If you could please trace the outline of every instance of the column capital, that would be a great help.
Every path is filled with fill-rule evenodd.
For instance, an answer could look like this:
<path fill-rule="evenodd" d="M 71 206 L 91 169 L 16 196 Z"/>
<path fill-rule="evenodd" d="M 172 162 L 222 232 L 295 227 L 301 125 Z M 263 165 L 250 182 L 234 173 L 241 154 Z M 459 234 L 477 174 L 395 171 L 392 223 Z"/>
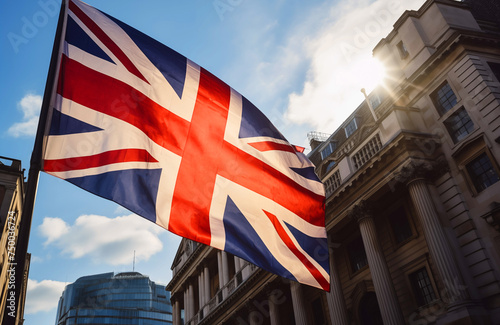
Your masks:
<path fill-rule="evenodd" d="M 195 273 L 198 275 L 200 275 L 204 269 L 203 265 L 201 264 L 203 263 L 199 263 L 195 268 Z"/>
<path fill-rule="evenodd" d="M 348 213 L 348 217 L 358 223 L 362 221 L 363 219 L 368 218 L 372 218 L 373 216 L 373 203 L 367 200 L 361 200 L 351 208 L 351 209 Z"/>
<path fill-rule="evenodd" d="M 176 291 L 176 292 L 172 294 L 171 292 L 170 300 L 176 302 L 174 301 L 179 301 L 179 299 L 182 295 L 183 297 L 183 292 L 179 291 Z"/>
<path fill-rule="evenodd" d="M 200 261 L 199 266 L 202 268 L 208 267 L 211 261 L 212 260 L 208 257 L 205 257 Z"/>
<path fill-rule="evenodd" d="M 17 183 L 15 182 L 8 182 L 10 183 L 5 183 L 1 185 L 7 190 L 14 191 L 16 191 L 17 187 Z"/>
<path fill-rule="evenodd" d="M 407 185 L 413 181 L 419 179 L 433 179 L 447 171 L 449 167 L 446 161 L 443 157 L 439 157 L 438 159 L 434 160 L 412 159 L 406 164 L 398 170 L 394 172 L 393 181 Z"/>

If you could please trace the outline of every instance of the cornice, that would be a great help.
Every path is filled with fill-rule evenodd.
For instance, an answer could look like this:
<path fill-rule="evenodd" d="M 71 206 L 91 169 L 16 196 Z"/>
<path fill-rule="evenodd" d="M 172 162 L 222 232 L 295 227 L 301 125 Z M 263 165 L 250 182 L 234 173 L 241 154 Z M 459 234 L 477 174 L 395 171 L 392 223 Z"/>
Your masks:
<path fill-rule="evenodd" d="M 428 0 L 417 10 L 406 10 L 396 21 L 393 25 L 393 28 L 386 37 L 381 39 L 374 48 L 373 51 L 374 53 L 378 47 L 383 46 L 383 45 L 390 42 L 397 34 L 397 32 L 407 19 L 412 18 L 419 18 L 435 3 L 445 4 L 451 6 L 460 7 L 465 9 L 470 8 L 464 4 L 457 1 L 443 0 Z"/>
<path fill-rule="evenodd" d="M 349 178 L 327 198 L 326 203 L 327 221 L 327 229 L 331 230 L 338 224 L 347 220 L 356 210 L 351 211 L 354 206 L 362 201 L 367 200 L 385 187 L 387 191 L 397 191 L 400 186 L 404 186 L 414 177 L 420 176 L 432 180 L 444 173 L 449 167 L 439 148 L 439 139 L 430 135 L 401 132 L 390 141 L 369 161 Z M 429 141 L 436 146 L 431 154 L 418 154 L 418 144 L 423 140 Z M 395 159 L 402 159 L 396 163 Z"/>
<path fill-rule="evenodd" d="M 430 156 L 422 152 L 422 160 L 434 160 L 435 156 L 438 156 L 438 148 L 440 145 L 439 138 L 430 134 L 401 131 L 384 145 L 380 150 L 380 151 L 342 183 L 330 196 L 326 198 L 326 202 L 327 206 L 336 198 L 353 187 L 355 187 L 362 176 L 371 173 L 372 170 L 379 175 L 380 171 L 376 168 L 379 168 L 381 164 L 385 163 L 386 158 L 391 155 L 395 155 L 399 152 L 408 151 L 406 152 L 418 151 L 422 151 L 421 145 L 423 141 L 432 144 L 435 149 Z M 414 157 L 414 159 L 419 159 L 418 157 Z M 389 172 L 393 173 L 394 171 Z"/>
<path fill-rule="evenodd" d="M 255 289 L 254 285 L 259 279 L 266 282 L 273 281 L 277 276 L 266 271 L 260 268 L 256 268 L 258 269 L 234 291 L 230 296 L 225 299 L 212 311 L 201 320 L 199 321 L 199 325 L 209 324 L 213 324 L 213 321 L 219 317 L 223 312 L 227 312 L 227 306 L 231 306 L 235 300 L 247 294 L 248 294 L 250 287 Z"/>
<path fill-rule="evenodd" d="M 187 271 L 191 266 L 196 258 L 200 255 L 203 250 L 212 248 L 203 244 L 197 243 L 197 247 L 193 252 L 188 258 L 183 265 L 176 273 L 171 280 L 166 286 L 166 291 L 172 291 L 172 290 L 177 284 L 181 279 L 186 278 L 186 279 L 191 275 L 187 275 Z"/>

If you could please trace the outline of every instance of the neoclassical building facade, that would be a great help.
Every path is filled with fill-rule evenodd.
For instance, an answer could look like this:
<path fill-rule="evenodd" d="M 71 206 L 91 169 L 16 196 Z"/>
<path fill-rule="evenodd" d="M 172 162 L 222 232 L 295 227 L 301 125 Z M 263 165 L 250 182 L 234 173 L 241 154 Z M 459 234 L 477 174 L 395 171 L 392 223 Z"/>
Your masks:
<path fill-rule="evenodd" d="M 173 277 L 166 289 L 171 291 L 174 324 L 498 324 L 500 317 L 500 7 L 497 1 L 479 0 L 473 1 L 427 0 L 418 11 L 407 11 L 395 22 L 393 30 L 372 51 L 386 65 L 389 74 L 385 84 L 372 92 L 332 135 L 310 133 L 311 151 L 309 155 L 326 189 L 326 225 L 328 233 L 332 291 L 326 292 L 286 280 L 262 270 L 237 257 L 187 240 L 182 241 L 172 267 Z"/>
<path fill-rule="evenodd" d="M 24 315 L 24 302 L 26 297 L 26 293 L 31 254 L 27 253 L 20 292 L 17 298 L 14 292 L 15 288 L 15 281 L 13 281 L 15 274 L 18 270 L 14 258 L 19 239 L 19 232 L 21 221 L 21 216 L 23 209 L 25 189 L 24 172 L 20 160 L 4 157 L 0 157 L 0 227 L 1 231 L 0 236 L 0 320 L 12 318 L 15 314 L 15 324 L 22 324 Z"/>

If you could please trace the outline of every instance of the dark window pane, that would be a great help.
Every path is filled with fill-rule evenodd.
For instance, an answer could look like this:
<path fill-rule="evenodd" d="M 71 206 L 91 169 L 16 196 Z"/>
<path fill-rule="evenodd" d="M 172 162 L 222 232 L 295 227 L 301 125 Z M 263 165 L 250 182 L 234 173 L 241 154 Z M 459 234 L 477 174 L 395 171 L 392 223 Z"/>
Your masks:
<path fill-rule="evenodd" d="M 336 143 L 330 143 L 321 151 L 321 155 L 322 159 L 324 159 L 326 158 L 336 150 Z"/>
<path fill-rule="evenodd" d="M 381 103 L 382 100 L 380 96 L 376 94 L 375 94 L 370 97 L 370 104 L 372 108 L 372 109 L 376 109 Z"/>
<path fill-rule="evenodd" d="M 352 272 L 355 272 L 367 265 L 367 259 L 362 239 L 363 238 L 359 237 L 358 238 L 350 243 L 347 248 L 348 250 L 349 257 L 351 264 Z"/>
<path fill-rule="evenodd" d="M 331 161 L 328 165 L 326 169 L 327 172 L 331 170 L 335 165 L 336 163 L 335 161 Z"/>
<path fill-rule="evenodd" d="M 491 161 L 486 153 L 483 153 L 477 157 L 466 166 L 467 170 L 477 192 L 480 192 L 495 183 L 499 181 L 499 176 L 497 172 L 494 168 Z"/>
<path fill-rule="evenodd" d="M 446 83 L 431 94 L 431 98 L 439 112 L 442 115 L 452 108 L 457 103 L 457 99 L 451 88 L 448 83 Z"/>
<path fill-rule="evenodd" d="M 348 138 L 349 137 L 357 130 L 357 125 L 356 120 L 354 117 L 345 128 L 346 137 Z"/>
<path fill-rule="evenodd" d="M 462 106 L 448 118 L 446 120 L 444 123 L 450 135 L 455 143 L 461 140 L 467 135 L 471 133 L 474 129 L 474 125 L 466 111 Z"/>
<path fill-rule="evenodd" d="M 423 306 L 428 304 L 435 300 L 436 296 L 429 277 L 426 268 L 424 267 L 411 274 L 410 274 L 409 278 L 413 289 L 418 306 Z"/>
<path fill-rule="evenodd" d="M 395 238 L 397 243 L 401 243 L 412 236 L 412 229 L 404 208 L 401 206 L 389 216 L 389 220 L 392 227 Z"/>
<path fill-rule="evenodd" d="M 493 73 L 493 74 L 500 83 L 500 63 L 492 62 L 488 62 L 488 64 Z"/>
<path fill-rule="evenodd" d="M 409 53 L 408 52 L 406 48 L 406 47 L 402 41 L 400 41 L 397 45 L 398 51 L 400 55 L 400 58 L 403 59 L 407 57 Z"/>

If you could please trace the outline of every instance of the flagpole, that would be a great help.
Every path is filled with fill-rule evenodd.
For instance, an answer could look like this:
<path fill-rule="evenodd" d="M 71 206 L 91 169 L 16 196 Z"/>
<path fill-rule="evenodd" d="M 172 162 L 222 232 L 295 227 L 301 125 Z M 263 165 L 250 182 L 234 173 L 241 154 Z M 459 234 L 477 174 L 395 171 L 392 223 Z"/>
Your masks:
<path fill-rule="evenodd" d="M 4 325 L 13 325 L 22 324 L 23 319 L 18 319 L 24 312 L 24 305 L 26 293 L 27 279 L 29 270 L 25 270 L 31 225 L 37 190 L 39 174 L 41 170 L 43 142 L 51 98 L 55 81 L 61 43 L 61 38 L 63 27 L 66 4 L 66 0 L 62 0 L 58 23 L 47 77 L 34 146 L 31 157 L 26 190 L 24 194 L 24 202 L 20 222 L 16 246 L 14 263 L 9 263 L 9 270 L 14 270 L 15 274 L 15 281 L 11 287 L 11 279 L 5 296 L 6 300 L 14 295 L 14 310 L 11 301 L 6 301 L 2 323 Z"/>

